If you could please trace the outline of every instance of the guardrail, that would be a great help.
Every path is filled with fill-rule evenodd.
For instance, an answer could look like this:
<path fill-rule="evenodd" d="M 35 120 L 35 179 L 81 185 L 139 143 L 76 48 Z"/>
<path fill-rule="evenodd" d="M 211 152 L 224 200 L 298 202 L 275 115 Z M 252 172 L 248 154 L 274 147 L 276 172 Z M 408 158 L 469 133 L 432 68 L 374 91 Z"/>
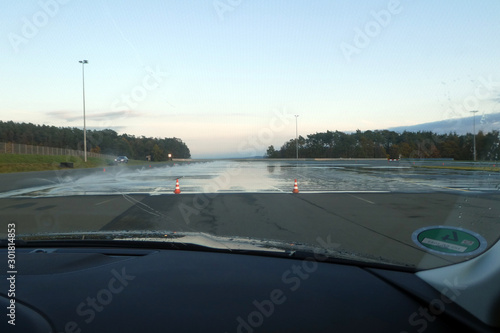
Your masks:
<path fill-rule="evenodd" d="M 47 155 L 80 156 L 84 156 L 84 151 L 71 149 L 61 148 L 42 146 L 29 145 L 14 143 L 10 143 L 0 142 L 0 153 L 7 154 L 39 155 Z M 115 156 L 91 152 L 87 152 L 87 156 L 90 157 L 109 158 L 114 160 Z"/>

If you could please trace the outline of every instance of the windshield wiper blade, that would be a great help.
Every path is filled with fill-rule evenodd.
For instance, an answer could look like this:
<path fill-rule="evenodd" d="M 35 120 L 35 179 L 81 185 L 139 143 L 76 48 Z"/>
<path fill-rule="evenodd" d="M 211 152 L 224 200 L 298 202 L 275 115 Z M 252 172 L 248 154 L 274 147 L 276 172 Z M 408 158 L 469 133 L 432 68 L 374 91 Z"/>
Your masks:
<path fill-rule="evenodd" d="M 352 252 L 335 249 L 321 248 L 307 244 L 285 242 L 276 240 L 266 240 L 250 238 L 219 236 L 198 232 L 150 231 L 142 231 L 101 231 L 77 233 L 56 233 L 17 235 L 18 246 L 29 247 L 102 247 L 125 248 L 171 249 L 178 250 L 222 252 L 237 254 L 246 254 L 288 258 L 302 260 L 309 260 L 321 262 L 363 265 L 373 267 L 396 268 L 400 270 L 404 268 L 414 272 L 414 268 L 398 263 L 387 262 L 365 256 Z"/>
<path fill-rule="evenodd" d="M 94 245 L 117 247 L 117 246 L 169 248 L 199 250 L 206 249 L 226 251 L 246 251 L 285 252 L 285 250 L 279 248 L 267 246 L 259 240 L 230 237 L 213 236 L 205 233 L 190 232 L 154 231 L 156 232 L 142 231 L 118 231 L 114 232 L 106 231 L 99 231 L 95 232 L 73 233 L 56 233 L 34 234 L 18 235 L 17 239 L 22 241 L 24 246 L 39 246 L 45 244 L 59 244 L 63 246 L 96 246 Z"/>

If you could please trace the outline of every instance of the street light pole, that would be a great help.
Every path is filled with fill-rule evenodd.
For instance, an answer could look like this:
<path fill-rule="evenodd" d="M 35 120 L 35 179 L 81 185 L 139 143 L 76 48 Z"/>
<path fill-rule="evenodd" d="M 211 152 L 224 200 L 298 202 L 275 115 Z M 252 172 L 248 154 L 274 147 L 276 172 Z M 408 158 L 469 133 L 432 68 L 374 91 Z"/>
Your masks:
<path fill-rule="evenodd" d="M 476 160 L 476 138 L 475 121 L 475 113 L 479 112 L 476 110 L 473 111 L 469 111 L 472 113 L 473 113 L 473 153 L 474 163 Z"/>
<path fill-rule="evenodd" d="M 83 60 L 78 62 L 82 64 L 82 75 L 83 95 L 83 110 L 84 130 L 84 161 L 87 162 L 87 154 L 86 135 L 86 126 L 85 107 L 85 89 L 84 70 L 84 65 L 88 63 L 88 61 L 87 60 Z"/>
<path fill-rule="evenodd" d="M 298 116 L 300 115 L 295 115 L 296 119 L 296 159 L 298 159 Z"/>

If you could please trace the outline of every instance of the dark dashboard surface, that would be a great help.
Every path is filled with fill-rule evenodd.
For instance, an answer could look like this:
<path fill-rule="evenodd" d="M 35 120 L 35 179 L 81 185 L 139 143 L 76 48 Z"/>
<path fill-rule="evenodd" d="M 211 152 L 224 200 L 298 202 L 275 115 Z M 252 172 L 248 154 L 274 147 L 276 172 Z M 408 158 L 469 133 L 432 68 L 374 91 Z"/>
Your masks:
<path fill-rule="evenodd" d="M 412 273 L 314 261 L 238 254 L 173 250 L 80 248 L 64 249 L 48 249 L 19 248 L 17 254 L 18 271 L 16 277 L 16 326 L 8 325 L 4 314 L 0 326 L 2 332 L 256 332 L 417 332 L 491 331 L 454 304 L 447 304 L 444 312 L 429 305 L 433 299 L 439 299 L 441 295 Z M 9 286 L 6 275 L 1 275 L 0 305 L 5 310 L 8 305 L 7 291 Z"/>

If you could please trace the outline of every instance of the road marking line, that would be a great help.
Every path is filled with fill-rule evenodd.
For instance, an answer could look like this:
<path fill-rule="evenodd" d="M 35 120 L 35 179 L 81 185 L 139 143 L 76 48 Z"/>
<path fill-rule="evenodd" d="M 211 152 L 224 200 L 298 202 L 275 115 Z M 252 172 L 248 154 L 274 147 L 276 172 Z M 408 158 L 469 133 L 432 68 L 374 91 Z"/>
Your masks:
<path fill-rule="evenodd" d="M 94 204 L 97 205 L 95 206 L 99 205 L 109 202 L 115 200 L 115 198 L 107 200 Z"/>
<path fill-rule="evenodd" d="M 271 185 L 271 187 L 283 193 L 286 193 L 284 191 L 276 187 Z"/>
<path fill-rule="evenodd" d="M 371 204 L 375 204 L 374 202 L 367 200 L 351 194 L 348 195 L 358 199 L 366 202 Z"/>
<path fill-rule="evenodd" d="M 455 188 L 447 187 L 443 186 L 442 188 L 454 190 L 461 191 L 471 192 L 470 191 L 465 189 Z"/>

